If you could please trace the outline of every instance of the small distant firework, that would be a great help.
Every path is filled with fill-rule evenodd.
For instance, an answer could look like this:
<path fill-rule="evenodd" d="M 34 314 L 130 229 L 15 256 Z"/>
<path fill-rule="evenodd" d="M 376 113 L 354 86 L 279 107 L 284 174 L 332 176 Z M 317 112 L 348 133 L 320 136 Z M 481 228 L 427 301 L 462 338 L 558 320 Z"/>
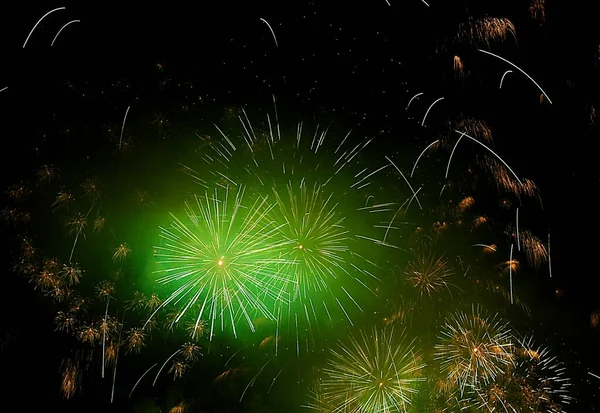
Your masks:
<path fill-rule="evenodd" d="M 77 356 L 73 356 L 64 360 L 63 361 L 61 367 L 62 372 L 61 385 L 61 393 L 63 398 L 67 400 L 72 399 L 81 386 L 81 368 L 82 360 Z"/>
<path fill-rule="evenodd" d="M 405 277 L 408 282 L 415 290 L 420 299 L 426 298 L 430 298 L 434 295 L 443 291 L 450 292 L 451 286 L 449 279 L 454 273 L 453 269 L 449 267 L 447 259 L 441 256 L 435 256 L 433 252 L 427 253 L 418 253 L 416 257 L 410 261 L 404 272 Z"/>
<path fill-rule="evenodd" d="M 483 46 L 490 47 L 493 43 L 505 41 L 510 36 L 516 39 L 516 29 L 514 25 L 510 20 L 506 18 L 485 17 L 478 19 L 470 18 L 467 22 L 461 23 L 456 34 L 455 39 L 456 43 L 466 43 L 478 46 Z"/>
<path fill-rule="evenodd" d="M 537 21 L 541 24 L 545 23 L 546 19 L 546 0 L 530 0 L 529 10 L 532 18 Z"/>

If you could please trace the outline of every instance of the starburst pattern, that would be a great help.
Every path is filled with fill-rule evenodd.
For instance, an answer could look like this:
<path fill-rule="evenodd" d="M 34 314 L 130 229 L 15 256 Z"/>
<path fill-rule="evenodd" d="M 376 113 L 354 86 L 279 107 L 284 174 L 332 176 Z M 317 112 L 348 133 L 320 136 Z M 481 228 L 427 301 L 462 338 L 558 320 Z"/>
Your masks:
<path fill-rule="evenodd" d="M 419 354 L 414 348 L 413 344 L 403 333 L 389 329 L 380 330 L 376 329 L 371 332 L 361 332 L 359 337 L 352 337 L 348 343 L 340 343 L 337 349 L 331 351 L 331 360 L 323 373 L 324 376 L 321 383 L 322 395 L 316 399 L 324 401 L 326 405 L 335 406 L 332 412 L 350 412 L 354 413 L 379 412 L 406 412 L 409 408 L 412 398 L 417 394 L 423 366 Z"/>

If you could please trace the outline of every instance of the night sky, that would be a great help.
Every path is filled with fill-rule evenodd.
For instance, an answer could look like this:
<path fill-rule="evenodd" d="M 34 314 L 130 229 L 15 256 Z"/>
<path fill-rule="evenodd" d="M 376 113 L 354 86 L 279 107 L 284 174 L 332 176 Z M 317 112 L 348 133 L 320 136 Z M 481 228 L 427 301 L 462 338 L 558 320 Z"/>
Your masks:
<path fill-rule="evenodd" d="M 600 375 L 599 330 L 590 326 L 591 314 L 600 310 L 596 239 L 600 226 L 597 219 L 600 88 L 600 39 L 591 2 L 546 1 L 544 22 L 532 18 L 528 1 L 462 1 L 380 0 L 371 2 L 305 1 L 283 2 L 202 2 L 187 6 L 93 2 L 83 6 L 77 2 L 10 5 L 3 9 L 0 27 L 0 117 L 3 122 L 1 187 L 27 181 L 35 190 L 33 171 L 46 162 L 61 165 L 61 178 L 70 183 L 81 181 L 92 171 L 102 170 L 110 179 L 133 182 L 113 190 L 121 200 L 143 187 L 156 199 L 143 213 L 115 200 L 116 227 L 141 239 L 129 241 L 147 247 L 164 217 L 181 198 L 170 197 L 171 175 L 164 175 L 182 162 L 191 162 L 210 125 L 232 122 L 227 116 L 244 106 L 254 115 L 272 111 L 275 96 L 280 117 L 292 122 L 330 119 L 339 131 L 354 129 L 360 138 L 377 136 L 377 144 L 369 156 L 374 165 L 386 156 L 396 158 L 406 174 L 423 148 L 446 132 L 448 119 L 468 117 L 484 121 L 493 132 L 493 148 L 519 176 L 533 180 L 540 190 L 544 209 L 522 207 L 522 224 L 545 241 L 550 230 L 552 279 L 548 275 L 548 264 L 527 274 L 522 286 L 532 314 L 529 324 L 521 322 L 519 312 L 508 306 L 498 311 L 516 325 L 525 325 L 562 357 L 573 382 L 575 401 L 565 412 L 594 412 L 600 381 L 588 373 Z M 43 249 L 67 255 L 72 242 L 59 218 L 35 202 L 27 207 L 33 218 L 30 227 L 1 226 L 3 297 L 1 302 L 0 357 L 5 384 L 0 387 L 3 409 L 82 411 L 168 411 L 179 402 L 180 382 L 140 388 L 138 399 L 127 399 L 132 384 L 146 368 L 165 359 L 161 341 L 149 344 L 138 361 L 125 365 L 115 403 L 110 404 L 110 385 L 95 372 L 85 382 L 85 391 L 68 402 L 60 398 L 61 365 L 73 342 L 54 330 L 53 318 L 59 308 L 13 269 L 18 252 L 16 237 L 24 233 L 38 239 Z M 194 400 L 194 388 L 204 386 L 201 402 L 195 400 L 186 411 L 223 412 L 311 411 L 301 407 L 305 395 L 284 384 L 273 398 L 268 385 L 260 384 L 246 403 L 219 403 L 228 395 L 242 392 L 252 374 L 224 391 L 206 392 L 222 359 L 207 356 L 206 365 L 186 379 L 185 400 Z M 516 63 L 542 87 L 553 102 L 540 102 L 540 90 L 527 77 L 506 63 L 480 52 L 473 41 L 453 42 L 459 24 L 486 17 L 507 18 L 516 26 L 516 36 L 481 47 Z M 426 159 L 420 166 L 429 184 L 440 190 L 449 152 L 440 152 L 430 173 Z M 138 270 L 151 253 L 150 248 L 134 260 L 132 280 L 118 280 L 129 293 L 142 283 Z M 93 245 L 106 249 L 102 242 L 86 241 L 86 257 L 98 271 L 109 271 L 99 257 L 95 262 Z M 124 114 L 129 107 L 124 137 L 133 147 L 125 154 L 117 150 Z M 320 342 L 317 353 L 326 354 L 342 334 L 339 329 Z M 483 205 L 497 205 L 497 192 L 477 190 Z M 453 170 L 458 173 L 475 146 L 465 145 Z M 469 73 L 461 78 L 452 67 L 455 55 L 460 55 Z M 49 10 L 63 6 L 67 8 L 48 15 L 23 44 L 35 22 Z M 311 378 L 306 367 L 298 376 L 299 390 Z M 383 175 L 379 188 L 402 186 Z M 420 125 L 428 106 L 443 97 L 429 112 L 425 126 Z M 52 202 L 56 191 L 35 198 Z M 12 201 L 3 192 L 0 210 Z M 66 26 L 51 46 L 58 30 L 72 20 L 81 20 Z M 500 77 L 511 68 L 503 86 L 499 88 Z"/>

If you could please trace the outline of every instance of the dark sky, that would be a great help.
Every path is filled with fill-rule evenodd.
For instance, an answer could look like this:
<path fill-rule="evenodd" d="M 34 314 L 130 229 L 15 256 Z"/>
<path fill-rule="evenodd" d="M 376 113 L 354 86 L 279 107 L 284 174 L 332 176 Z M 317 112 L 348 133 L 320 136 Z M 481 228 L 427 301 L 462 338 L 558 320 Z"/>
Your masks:
<path fill-rule="evenodd" d="M 32 150 L 41 140 L 53 118 L 94 119 L 94 125 L 106 118 L 118 124 L 127 106 L 164 107 L 166 98 L 184 102 L 203 101 L 224 107 L 245 104 L 267 105 L 275 94 L 282 105 L 335 114 L 365 124 L 368 131 L 403 136 L 402 145 L 390 141 L 389 151 L 403 151 L 405 142 L 422 149 L 428 142 L 419 141 L 419 122 L 429 103 L 442 96 L 446 99 L 430 113 L 431 129 L 449 115 L 465 114 L 484 119 L 495 132 L 495 148 L 519 174 L 535 180 L 543 192 L 547 227 L 552 229 L 554 270 L 566 294 L 556 323 L 565 323 L 570 316 L 585 317 L 592 308 L 599 306 L 595 240 L 600 229 L 597 220 L 599 126 L 590 126 L 590 104 L 600 110 L 600 37 L 595 31 L 593 2 L 547 1 L 547 22 L 540 27 L 527 13 L 528 1 L 458 1 L 431 0 L 429 8 L 419 0 L 350 2 L 316 0 L 297 2 L 203 2 L 179 7 L 165 3 L 84 2 L 13 4 L 4 7 L 0 19 L 0 90 L 0 118 L 3 122 L 2 185 L 11 184 L 31 168 Z M 464 84 L 453 77 L 451 52 L 436 53 L 453 35 L 459 23 L 469 18 L 488 16 L 511 18 L 517 27 L 517 43 L 511 40 L 491 49 L 519 65 L 537 81 L 553 100 L 553 105 L 540 105 L 538 89 L 515 69 L 502 90 L 497 89 L 500 76 L 511 66 L 472 50 L 465 52 L 475 75 Z M 60 89 L 69 81 L 76 85 L 78 94 L 108 89 L 111 81 L 131 86 L 105 106 L 82 99 L 82 106 L 65 115 Z M 55 391 L 43 389 L 46 377 L 54 375 L 51 348 L 27 361 L 30 369 L 40 363 L 41 378 L 35 385 L 45 397 Z M 17 325 L 48 322 L 47 309 L 31 306 Z M 22 45 L 34 24 L 46 11 L 62 5 L 67 9 L 52 14 L 35 30 L 24 49 Z M 169 79 L 171 91 L 167 96 L 148 86 Z M 50 43 L 62 25 L 74 19 L 82 20 L 65 28 L 51 48 Z M 426 93 L 407 113 L 407 101 L 418 92 Z M 574 343 L 589 333 L 566 328 Z M 176 83 L 193 82 L 194 90 L 177 90 Z M 7 300 L 4 311 L 13 311 L 15 304 Z M 277 44 L 262 17 L 273 27 Z M 157 73 L 156 64 L 164 65 L 164 72 Z M 31 371 L 16 379 L 27 381 Z"/>

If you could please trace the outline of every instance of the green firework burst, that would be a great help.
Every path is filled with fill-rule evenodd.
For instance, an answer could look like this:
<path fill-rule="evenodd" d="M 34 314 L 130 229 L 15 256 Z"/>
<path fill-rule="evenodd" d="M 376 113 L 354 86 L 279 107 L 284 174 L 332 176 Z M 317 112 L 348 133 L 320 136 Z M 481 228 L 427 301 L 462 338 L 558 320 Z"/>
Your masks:
<path fill-rule="evenodd" d="M 330 143 L 329 128 L 321 129 L 317 126 L 312 133 L 306 133 L 303 123 L 298 123 L 294 131 L 286 132 L 280 125 L 275 114 L 275 122 L 268 114 L 266 127 L 255 127 L 242 108 L 237 124 L 230 128 L 215 127 L 220 139 L 211 139 L 203 158 L 209 165 L 203 173 L 186 168 L 198 184 L 209 187 L 213 185 L 235 186 L 244 185 L 255 196 L 268 197 L 276 205 L 267 214 L 277 225 L 280 264 L 279 277 L 285 279 L 285 294 L 290 301 L 277 301 L 277 337 L 284 336 L 283 330 L 290 331 L 299 352 L 299 342 L 304 335 L 312 336 L 318 323 L 331 325 L 344 320 L 353 324 L 353 314 L 363 311 L 364 296 L 374 299 L 374 260 L 366 258 L 374 246 L 374 238 L 368 234 L 374 226 L 365 223 L 370 219 L 364 210 L 365 200 L 373 200 L 370 186 L 373 175 L 368 162 L 361 154 L 373 139 L 354 139 L 349 132 L 339 141 Z"/>
<path fill-rule="evenodd" d="M 203 197 L 197 196 L 185 204 L 185 213 L 183 219 L 172 215 L 173 221 L 169 227 L 161 229 L 161 245 L 155 248 L 158 265 L 158 284 L 167 284 L 173 291 L 160 307 L 175 305 L 179 313 L 175 323 L 190 309 L 197 311 L 197 325 L 205 318 L 209 320 L 211 337 L 219 324 L 222 331 L 227 324 L 237 337 L 238 322 L 243 319 L 253 331 L 255 317 L 275 318 L 273 311 L 275 303 L 289 301 L 285 291 L 285 280 L 278 275 L 280 266 L 292 264 L 288 261 L 279 257 L 278 251 L 285 242 L 277 237 L 278 226 L 267 218 L 274 205 L 265 198 L 257 198 L 244 206 L 244 187 L 215 189 L 212 194 L 206 193 Z"/>

